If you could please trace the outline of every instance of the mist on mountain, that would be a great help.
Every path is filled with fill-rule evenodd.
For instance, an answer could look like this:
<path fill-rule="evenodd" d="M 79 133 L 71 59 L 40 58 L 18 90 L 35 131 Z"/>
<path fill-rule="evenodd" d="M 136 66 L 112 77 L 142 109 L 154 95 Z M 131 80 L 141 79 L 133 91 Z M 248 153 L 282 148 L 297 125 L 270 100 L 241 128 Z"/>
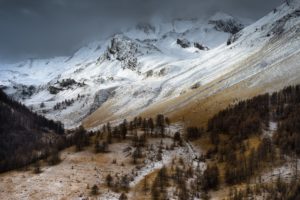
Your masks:
<path fill-rule="evenodd" d="M 85 44 L 92 41 L 97 40 L 117 32 L 122 28 L 127 27 L 140 21 L 146 21 L 154 16 L 162 18 L 187 18 L 204 17 L 210 15 L 215 12 L 220 11 L 243 18 L 258 19 L 278 5 L 282 0 L 268 0 L 268 3 L 259 1 L 235 0 L 212 1 L 196 0 L 166 0 L 162 1 L 154 0 L 125 0 L 121 1 L 115 0 L 110 1 L 104 0 L 99 1 L 95 0 L 82 1 L 78 0 L 54 0 L 50 1 L 42 0 L 30 0 L 26 1 L 14 0 L 0 0 L 0 28 L 1 34 L 0 41 L 1 45 L 0 50 L 0 55 L 1 63 L 6 62 L 17 62 L 15 61 L 31 58 L 49 58 L 49 57 L 70 55 Z"/>

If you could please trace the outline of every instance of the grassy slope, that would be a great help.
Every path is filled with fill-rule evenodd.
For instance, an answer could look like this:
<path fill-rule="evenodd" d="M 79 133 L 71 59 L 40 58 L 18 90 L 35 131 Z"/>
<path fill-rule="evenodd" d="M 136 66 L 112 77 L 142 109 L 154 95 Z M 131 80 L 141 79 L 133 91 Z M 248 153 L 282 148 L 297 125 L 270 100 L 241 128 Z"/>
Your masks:
<path fill-rule="evenodd" d="M 253 74 L 245 79 L 232 85 L 227 85 L 241 76 L 246 76 L 245 74 L 253 73 L 254 69 L 251 68 L 259 62 L 263 61 L 265 56 L 268 57 L 272 49 L 278 50 L 278 44 L 274 45 L 270 44 L 261 50 L 255 53 L 242 62 L 234 64 L 232 71 L 217 79 L 212 82 L 202 86 L 195 90 L 191 90 L 180 96 L 155 103 L 142 112 L 140 116 L 154 116 L 158 113 L 163 113 L 171 118 L 173 122 L 180 121 L 184 121 L 188 125 L 202 125 L 206 124 L 207 120 L 219 111 L 227 107 L 227 106 L 240 100 L 250 98 L 259 94 L 280 90 L 286 86 L 300 83 L 300 68 L 298 62 L 300 59 L 300 52 L 290 56 L 284 59 L 267 67 L 262 69 L 258 72 Z M 121 118 L 125 118 L 136 117 L 134 116 L 118 116 L 109 108 L 114 104 L 113 100 L 107 102 L 96 111 L 84 120 L 84 125 L 89 128 L 97 126 L 104 122 L 109 121 L 117 120 Z M 285 40 L 280 42 L 286 42 Z"/>

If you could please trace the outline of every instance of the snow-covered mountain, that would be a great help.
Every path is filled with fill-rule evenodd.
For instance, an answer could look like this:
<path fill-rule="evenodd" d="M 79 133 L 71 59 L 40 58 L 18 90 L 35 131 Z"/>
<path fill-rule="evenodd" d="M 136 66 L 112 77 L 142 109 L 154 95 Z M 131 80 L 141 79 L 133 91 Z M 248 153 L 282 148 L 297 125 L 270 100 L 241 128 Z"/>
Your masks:
<path fill-rule="evenodd" d="M 178 19 L 168 22 L 157 19 L 147 22 L 138 23 L 135 27 L 127 29 L 104 40 L 95 42 L 80 49 L 70 57 L 64 57 L 40 60 L 34 59 L 12 65 L 5 65 L 1 66 L 0 83 L 8 93 L 49 118 L 61 120 L 69 127 L 78 125 L 84 118 L 89 127 L 95 127 L 108 120 L 114 120 L 145 113 L 152 109 L 159 108 L 158 112 L 171 113 L 197 100 L 202 99 L 220 92 L 240 83 L 246 84 L 245 89 L 269 85 L 266 90 L 276 89 L 283 86 L 300 81 L 300 20 L 300 1 L 294 1 L 287 5 L 283 5 L 253 24 L 249 25 L 223 13 L 218 13 L 207 19 Z"/>

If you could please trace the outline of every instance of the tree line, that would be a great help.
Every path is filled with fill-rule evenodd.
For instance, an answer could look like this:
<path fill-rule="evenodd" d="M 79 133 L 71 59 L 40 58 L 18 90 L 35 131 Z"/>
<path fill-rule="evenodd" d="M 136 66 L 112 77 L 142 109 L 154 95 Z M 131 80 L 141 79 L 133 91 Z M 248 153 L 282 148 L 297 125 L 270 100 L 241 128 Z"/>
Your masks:
<path fill-rule="evenodd" d="M 199 138 L 203 135 L 207 134 L 213 147 L 208 150 L 205 156 L 207 159 L 213 158 L 218 163 L 224 163 L 224 182 L 229 185 L 233 185 L 250 180 L 251 177 L 258 174 L 261 169 L 270 163 L 274 163 L 278 160 L 282 158 L 284 154 L 291 155 L 300 155 L 300 85 L 286 87 L 280 91 L 269 94 L 260 95 L 247 100 L 242 101 L 230 106 L 216 114 L 208 121 L 206 130 L 196 127 L 188 127 L 186 130 L 186 138 L 190 140 L 194 140 Z M 277 124 L 277 128 L 270 137 L 261 134 L 270 129 L 270 122 Z M 258 139 L 258 145 L 255 149 L 249 146 L 249 139 L 254 137 Z"/>

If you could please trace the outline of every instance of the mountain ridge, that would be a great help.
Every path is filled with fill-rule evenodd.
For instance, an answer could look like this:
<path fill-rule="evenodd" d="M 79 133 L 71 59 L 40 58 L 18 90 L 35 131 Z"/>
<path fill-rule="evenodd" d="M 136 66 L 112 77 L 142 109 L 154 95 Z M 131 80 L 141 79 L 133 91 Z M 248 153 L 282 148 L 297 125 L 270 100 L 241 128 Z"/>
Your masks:
<path fill-rule="evenodd" d="M 167 112 L 178 109 L 192 103 L 192 99 L 196 98 L 203 99 L 256 76 L 266 70 L 271 70 L 273 65 L 285 59 L 289 60 L 287 55 L 298 55 L 297 47 L 298 41 L 294 39 L 292 45 L 283 44 L 283 40 L 289 42 L 287 38 L 293 38 L 298 29 L 299 19 L 297 12 L 299 8 L 299 3 L 295 1 L 289 6 L 283 5 L 255 23 L 233 34 L 218 30 L 215 26 L 208 21 L 200 26 L 194 19 L 189 22 L 179 23 L 175 32 L 170 24 L 167 34 L 159 34 L 154 39 L 152 33 L 158 30 L 150 25 L 140 26 L 141 35 L 132 30 L 114 36 L 108 40 L 94 43 L 76 52 L 71 58 L 58 58 L 48 61 L 44 65 L 54 69 L 49 73 L 34 69 L 40 64 L 32 62 L 29 68 L 34 72 L 29 77 L 42 77 L 40 82 L 45 82 L 36 87 L 32 96 L 25 98 L 22 102 L 50 118 L 57 118 L 63 121 L 69 127 L 75 126 L 87 117 L 86 121 L 94 121 L 86 123 L 96 126 L 107 121 L 145 113 L 161 104 L 186 98 L 185 103 L 176 104 L 160 111 Z M 8 86 L 7 93 L 13 95 L 20 89 L 11 82 L 16 78 L 21 85 L 33 82 L 27 78 L 26 73 L 21 77 L 11 72 L 6 72 L 0 84 Z M 100 108 L 89 118 L 91 105 L 95 105 L 95 96 L 98 91 L 109 91 L 113 88 L 113 95 L 109 92 L 104 92 L 106 101 L 102 103 Z M 58 103 L 62 103 L 67 100 L 74 100 L 73 104 L 62 109 L 53 111 L 53 107 Z M 280 75 L 276 72 L 271 72 L 273 79 L 269 79 L 270 83 L 290 73 L 286 72 Z M 77 84 L 66 87 L 61 87 L 61 83 L 68 79 Z M 205 95 L 195 95 L 191 99 L 190 94 L 203 90 L 210 91 Z M 284 52 L 279 52 L 276 43 L 288 46 Z M 294 61 L 290 68 L 297 72 L 297 66 Z M 43 101 L 46 105 L 43 110 L 39 106 Z M 56 88 L 57 93 L 49 94 L 50 88 L 53 92 Z M 205 50 L 198 49 L 200 46 L 209 48 Z M 265 59 L 261 55 L 260 51 L 265 52 Z M 292 77 L 298 77 L 299 73 L 295 73 Z M 16 98 L 22 99 L 22 95 L 17 95 Z M 107 116 L 100 117 L 97 113 Z M 149 33 L 144 33 L 146 27 Z M 221 81 L 213 86 L 214 82 Z M 108 112 L 102 112 L 104 108 Z"/>

